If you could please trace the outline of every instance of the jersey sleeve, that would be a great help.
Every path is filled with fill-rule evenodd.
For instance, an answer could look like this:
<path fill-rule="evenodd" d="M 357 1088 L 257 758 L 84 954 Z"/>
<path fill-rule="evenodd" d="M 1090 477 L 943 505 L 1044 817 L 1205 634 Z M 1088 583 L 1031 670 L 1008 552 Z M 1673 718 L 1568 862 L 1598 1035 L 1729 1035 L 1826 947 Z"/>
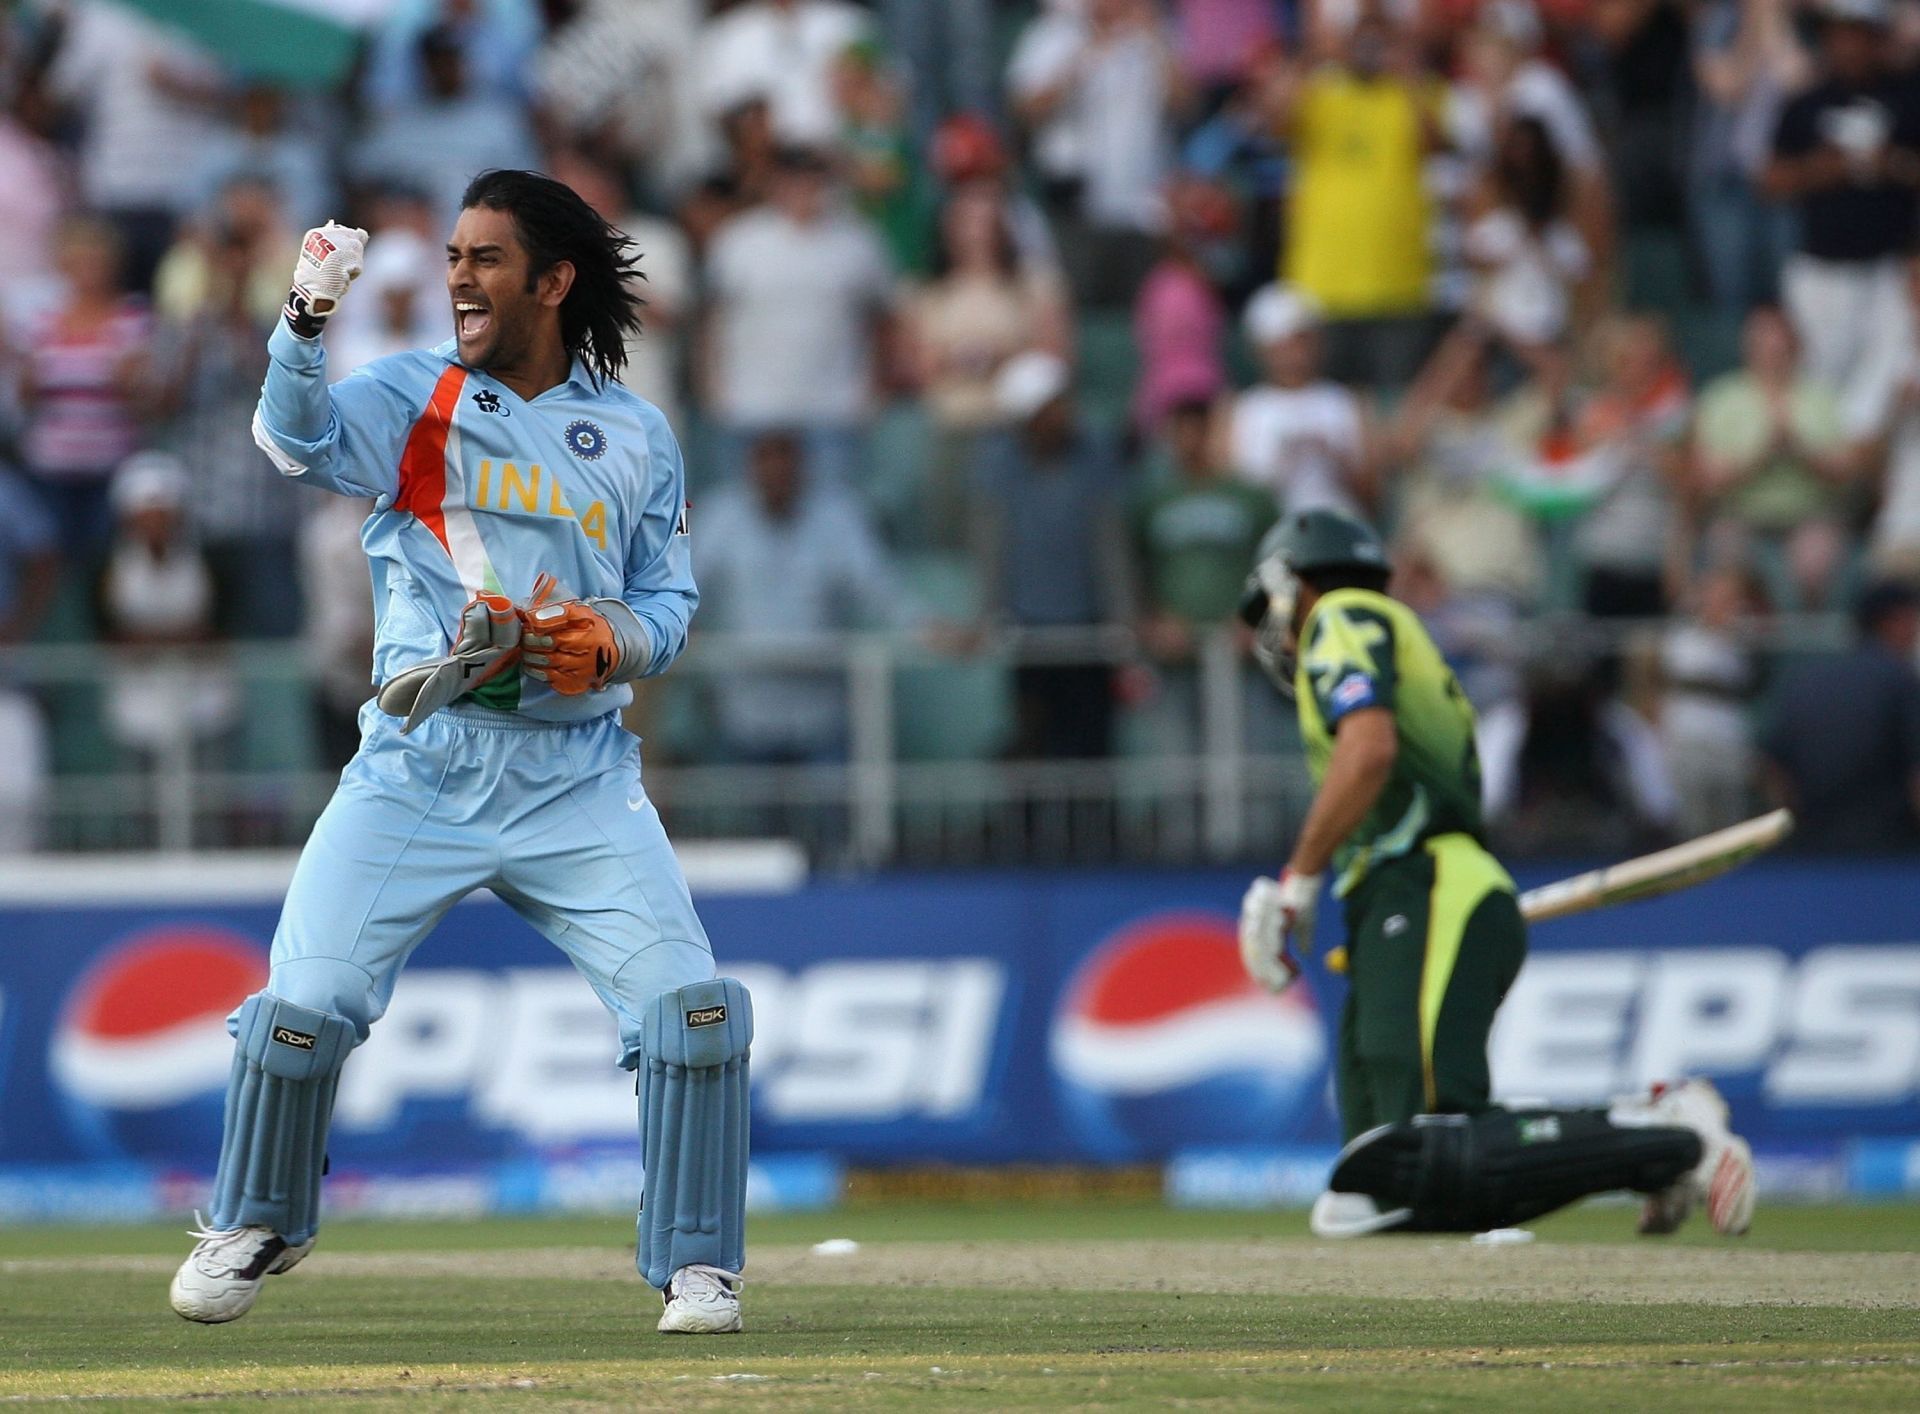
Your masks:
<path fill-rule="evenodd" d="M 652 650 L 643 676 L 654 676 L 666 670 L 685 648 L 690 621 L 700 599 L 691 566 L 684 460 L 678 442 L 663 418 L 656 418 L 650 428 L 648 496 L 629 545 L 622 598 L 646 629 Z"/>
<path fill-rule="evenodd" d="M 1395 709 L 1397 685 L 1393 625 L 1382 615 L 1355 606 L 1329 605 L 1316 614 L 1302 663 L 1321 716 L 1330 731 L 1351 712 L 1370 708 Z"/>
<path fill-rule="evenodd" d="M 254 439 L 281 473 L 345 495 L 390 499 L 397 492 L 401 454 L 410 430 L 421 410 L 394 375 L 393 360 L 377 360 L 330 387 L 326 380 L 324 349 L 319 342 L 297 338 L 282 320 L 269 338 L 269 365 L 252 424 Z"/>

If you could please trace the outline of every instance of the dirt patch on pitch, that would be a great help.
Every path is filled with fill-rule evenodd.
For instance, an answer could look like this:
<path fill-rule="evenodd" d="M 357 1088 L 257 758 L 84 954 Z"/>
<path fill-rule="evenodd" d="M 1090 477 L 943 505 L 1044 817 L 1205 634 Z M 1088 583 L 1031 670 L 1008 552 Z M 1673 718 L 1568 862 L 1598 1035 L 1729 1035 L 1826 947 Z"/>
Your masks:
<path fill-rule="evenodd" d="M 1018 1290 L 1090 1290 L 1532 1302 L 1764 1304 L 1920 1308 L 1920 1253 L 1775 1252 L 1738 1246 L 1586 1245 L 1546 1242 L 1488 1248 L 1457 1239 L 1379 1237 L 1340 1243 L 1293 1239 L 1240 1243 L 1211 1241 L 895 1242 L 868 1244 L 851 1254 L 820 1257 L 804 1246 L 754 1247 L 746 1275 L 753 1286 L 827 1285 Z M 315 1274 L 634 1281 L 630 1259 L 613 1249 L 556 1248 L 478 1252 L 315 1253 L 308 1266 Z M 171 1257 L 0 1261 L 0 1274 L 88 1269 L 168 1273 L 177 1263 Z"/>

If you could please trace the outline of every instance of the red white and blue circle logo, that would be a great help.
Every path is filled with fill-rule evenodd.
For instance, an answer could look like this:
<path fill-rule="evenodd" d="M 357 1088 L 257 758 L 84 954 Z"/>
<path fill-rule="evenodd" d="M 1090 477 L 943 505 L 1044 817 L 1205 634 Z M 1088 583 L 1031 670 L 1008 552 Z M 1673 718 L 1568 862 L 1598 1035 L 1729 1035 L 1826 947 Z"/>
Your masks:
<path fill-rule="evenodd" d="M 595 423 L 586 419 L 577 419 L 568 425 L 563 433 L 569 451 L 578 458 L 587 461 L 596 461 L 605 453 L 607 446 L 607 434 Z"/>
<path fill-rule="evenodd" d="M 206 925 L 175 925 L 142 931 L 111 949 L 81 976 L 66 1000 L 50 1045 L 49 1068 L 77 1138 L 98 1156 L 203 1162 L 219 1143 L 223 1098 L 235 1048 L 226 1026 L 227 1016 L 249 995 L 265 986 L 269 970 L 267 948 L 247 936 Z"/>
<path fill-rule="evenodd" d="M 1322 1026 L 1304 980 L 1278 996 L 1264 991 L 1244 973 L 1233 922 L 1210 913 L 1152 915 L 1108 937 L 1070 976 L 1054 1015 L 1050 1049 L 1057 1090 L 1067 1123 L 1081 1142 L 1103 1159 L 1153 1159 L 1190 1145 L 1285 1143 L 1322 1115 L 1328 1050 Z"/>

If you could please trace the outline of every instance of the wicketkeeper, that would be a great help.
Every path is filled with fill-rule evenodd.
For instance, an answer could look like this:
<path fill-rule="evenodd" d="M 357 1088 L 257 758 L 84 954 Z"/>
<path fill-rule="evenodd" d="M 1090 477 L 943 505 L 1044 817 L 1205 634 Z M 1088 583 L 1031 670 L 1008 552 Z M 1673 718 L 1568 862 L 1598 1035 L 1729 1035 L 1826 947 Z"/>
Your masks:
<path fill-rule="evenodd" d="M 682 650 L 698 597 L 688 563 L 682 454 L 661 412 L 616 382 L 638 314 L 630 243 L 565 186 L 533 173 L 497 170 L 474 179 L 447 247 L 453 339 L 435 349 L 376 360 L 329 389 L 321 333 L 360 269 L 365 232 L 331 224 L 307 233 L 253 423 L 255 439 L 285 476 L 375 503 L 362 533 L 376 592 L 375 698 L 361 710 L 362 744 L 303 851 L 272 943 L 270 981 L 230 1019 L 236 1041 L 211 1218 L 172 1283 L 173 1309 L 196 1322 L 231 1321 L 251 1308 L 264 1277 L 289 1270 L 311 1250 L 318 1229 L 328 1127 L 342 1066 L 384 1012 L 405 959 L 451 905 L 486 886 L 565 952 L 619 1023 L 621 1065 L 639 1071 L 645 1189 L 638 1233 L 638 1266 L 665 1298 L 662 1332 L 739 1331 L 752 1010 L 745 988 L 715 974 L 710 946 L 642 777 L 637 743 L 618 722 L 636 679 L 664 671 Z"/>
<path fill-rule="evenodd" d="M 1320 509 L 1284 517 L 1263 542 L 1244 606 L 1260 660 L 1284 693 L 1294 697 L 1316 795 L 1282 875 L 1254 880 L 1244 899 L 1239 942 L 1249 974 L 1275 992 L 1295 982 L 1328 871 L 1345 911 L 1348 997 L 1340 1023 L 1336 1071 L 1345 1147 L 1311 1219 L 1317 1235 L 1346 1236 L 1389 1229 L 1478 1230 L 1525 1222 L 1591 1193 L 1626 1188 L 1646 1194 L 1641 1231 L 1671 1232 L 1700 1200 L 1717 1232 L 1739 1234 L 1750 1224 L 1756 1194 L 1749 1146 L 1728 1130 L 1726 1105 L 1709 1081 L 1695 1080 L 1605 1109 L 1509 1110 L 1492 1105 L 1486 1047 L 1496 1011 L 1523 963 L 1527 938 L 1511 879 L 1482 843 L 1481 785 L 1472 707 L 1417 616 L 1385 593 L 1390 574 L 1385 548 L 1370 527 L 1340 513 Z"/>

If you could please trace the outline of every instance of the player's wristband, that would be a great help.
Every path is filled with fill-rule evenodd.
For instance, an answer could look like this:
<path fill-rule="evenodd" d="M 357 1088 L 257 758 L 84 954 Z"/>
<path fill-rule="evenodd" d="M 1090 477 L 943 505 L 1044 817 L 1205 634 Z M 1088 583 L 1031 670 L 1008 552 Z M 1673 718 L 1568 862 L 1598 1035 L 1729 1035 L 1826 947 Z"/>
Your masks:
<path fill-rule="evenodd" d="M 608 684 L 627 683 L 642 677 L 651 663 L 653 651 L 650 635 L 631 607 L 623 599 L 601 598 L 587 601 L 608 622 L 618 650 L 618 663 L 607 679 Z"/>
<path fill-rule="evenodd" d="M 296 288 L 290 291 L 282 313 L 291 331 L 295 336 L 308 341 L 318 340 L 329 316 L 314 314 L 308 295 Z"/>

